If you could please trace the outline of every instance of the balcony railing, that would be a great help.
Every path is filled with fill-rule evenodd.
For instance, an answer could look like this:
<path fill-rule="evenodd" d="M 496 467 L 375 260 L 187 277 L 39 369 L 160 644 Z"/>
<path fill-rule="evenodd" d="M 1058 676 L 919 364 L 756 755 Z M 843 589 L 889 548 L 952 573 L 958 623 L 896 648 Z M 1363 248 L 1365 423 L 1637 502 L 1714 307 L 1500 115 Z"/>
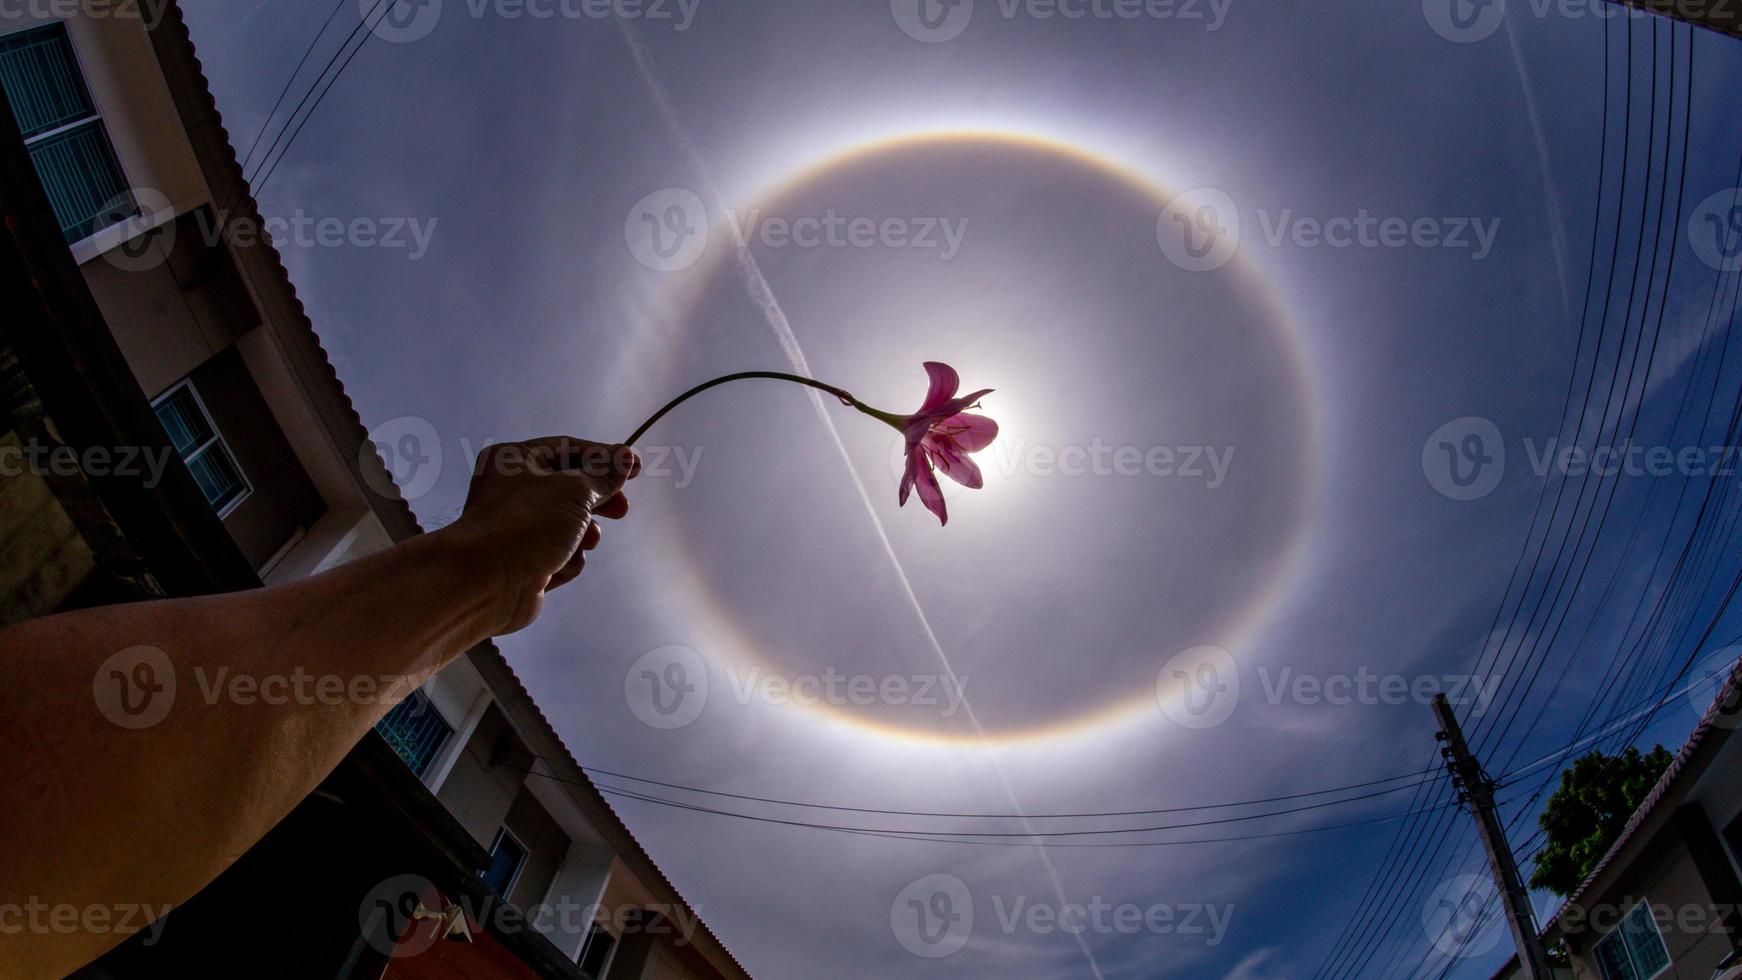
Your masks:
<path fill-rule="evenodd" d="M 390 744 L 417 776 L 422 777 L 447 738 L 452 734 L 452 730 L 421 691 L 415 691 L 397 705 L 376 725 L 376 729 Z"/>

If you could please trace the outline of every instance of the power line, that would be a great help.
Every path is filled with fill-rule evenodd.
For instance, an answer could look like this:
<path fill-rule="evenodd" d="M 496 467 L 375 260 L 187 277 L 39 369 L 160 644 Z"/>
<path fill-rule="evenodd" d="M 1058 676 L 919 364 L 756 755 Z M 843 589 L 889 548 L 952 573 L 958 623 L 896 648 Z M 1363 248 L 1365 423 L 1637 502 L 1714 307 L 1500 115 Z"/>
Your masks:
<path fill-rule="evenodd" d="M 269 146 L 253 178 L 248 178 L 247 182 L 253 185 L 256 194 L 263 189 L 321 103 L 360 51 L 366 46 L 376 27 L 388 14 L 394 0 L 375 0 L 374 4 L 361 17 L 358 24 L 340 44 L 290 113 L 284 126 Z M 362 41 L 346 55 L 346 48 L 366 29 Z M 342 55 L 344 59 L 330 79 L 326 79 L 327 72 L 338 62 Z M 382 12 L 373 25 L 369 22 L 378 10 Z M 301 119 L 297 122 L 298 113 L 302 113 Z M 315 95 L 317 87 L 321 93 Z"/>
<path fill-rule="evenodd" d="M 630 789 L 540 770 L 537 766 L 519 767 L 497 762 L 486 764 L 469 747 L 464 751 L 482 766 L 502 768 L 567 784 L 589 787 L 609 795 L 686 810 L 779 825 L 899 839 L 949 841 L 958 838 L 993 838 L 989 840 L 961 839 L 957 843 L 1003 843 L 1027 846 L 1013 838 L 1047 839 L 1049 847 L 1074 845 L 1049 843 L 1052 838 L 1146 833 L 1214 826 L 1314 810 L 1386 795 L 1411 786 L 1407 785 L 1299 807 L 1215 819 L 1149 827 L 1026 833 L 958 830 L 940 831 L 906 828 L 854 827 L 723 810 L 687 801 L 673 800 Z M 1387 816 L 1285 831 L 1181 841 L 1125 842 L 1074 846 L 1164 846 L 1283 837 L 1387 822 L 1409 816 L 1407 811 Z"/>
<path fill-rule="evenodd" d="M 1141 827 L 1081 829 L 1035 832 L 1001 831 L 971 831 L 953 830 L 945 831 L 901 829 L 901 833 L 927 837 L 962 836 L 1005 838 L 1068 838 L 1156 832 L 1224 825 L 1317 810 L 1348 803 L 1377 798 L 1410 787 L 1406 785 L 1373 791 L 1365 794 L 1258 813 Z M 865 827 L 845 827 L 837 825 L 816 825 L 830 829 L 878 832 L 889 828 Z M 608 789 L 620 795 L 642 795 L 633 790 L 594 782 L 602 790 Z"/>
<path fill-rule="evenodd" d="M 1576 558 L 1582 548 L 1593 509 L 1587 510 L 1576 543 L 1572 538 L 1573 525 L 1585 503 L 1585 490 L 1592 484 L 1588 470 L 1581 478 L 1573 499 L 1573 505 L 1552 561 L 1548 565 L 1543 585 L 1519 635 L 1520 639 L 1502 668 L 1500 658 L 1518 621 L 1517 613 L 1524 611 L 1522 598 L 1504 634 L 1494 659 L 1494 673 L 1502 677 L 1512 674 L 1514 666 L 1525 653 L 1525 637 L 1529 636 L 1551 588 L 1555 589 L 1554 598 L 1549 601 L 1548 615 L 1552 616 L 1568 583 L 1574 579 L 1571 564 L 1555 587 L 1556 576 L 1570 543 Z M 1629 96 L 1623 117 L 1621 187 L 1616 206 L 1616 228 L 1611 250 L 1610 267 L 1602 297 L 1598 337 L 1586 382 L 1584 404 L 1575 424 L 1572 445 L 1582 445 L 1582 437 L 1594 393 L 1598 370 L 1603 361 L 1603 340 L 1606 336 L 1621 238 L 1622 215 L 1627 205 L 1626 187 L 1631 153 L 1632 112 L 1631 93 L 1633 29 L 1627 25 L 1626 59 Z M 1593 447 L 1601 445 L 1603 433 L 1608 428 L 1608 414 L 1620 376 L 1620 366 L 1628 345 L 1633 293 L 1637 286 L 1639 264 L 1644 250 L 1643 228 L 1651 197 L 1650 185 L 1652 152 L 1651 139 L 1655 132 L 1657 66 L 1655 44 L 1648 77 L 1650 85 L 1648 101 L 1652 120 L 1648 123 L 1644 166 L 1645 190 L 1640 194 L 1639 215 L 1639 233 L 1632 254 L 1633 272 L 1629 277 L 1628 298 L 1622 309 L 1619 335 L 1615 347 L 1614 366 L 1593 437 Z M 1547 541 L 1553 530 L 1570 478 L 1563 472 L 1557 484 L 1554 509 L 1545 533 L 1544 546 L 1539 549 L 1526 583 L 1527 590 L 1547 550 Z M 1480 754 L 1492 724 L 1490 720 L 1506 712 L 1502 710 L 1472 725 L 1471 744 Z M 1634 338 L 1634 367 L 1643 342 L 1643 320 L 1640 335 Z M 1602 489 L 1602 479 L 1600 475 L 1590 501 L 1594 504 Z M 1514 683 L 1512 693 L 1518 690 Z"/>
<path fill-rule="evenodd" d="M 1419 830 L 1419 820 L 1412 819 L 1399 827 L 1354 910 L 1347 918 L 1343 928 L 1313 974 L 1315 980 L 1332 967 L 1341 962 L 1358 934 L 1357 930 L 1372 903 L 1380 894 L 1380 883 L 1386 880 L 1386 874 L 1402 851 L 1399 845 L 1406 835 L 1412 835 Z M 1417 795 L 1411 801 L 1411 810 L 1417 809 L 1426 794 L 1431 792 L 1429 783 L 1437 784 L 1444 777 L 1443 770 L 1437 778 L 1417 786 Z M 1437 751 L 1429 751 L 1428 768 L 1436 768 Z"/>
<path fill-rule="evenodd" d="M 1435 941 L 1435 937 L 1429 934 L 1426 948 L 1418 961 L 1406 972 L 1399 972 L 1397 968 L 1408 953 L 1409 945 L 1399 944 L 1378 975 L 1384 977 L 1414 977 L 1426 970 L 1433 961 L 1435 952 L 1444 953 Z M 1466 840 L 1463 846 L 1448 863 L 1447 868 L 1467 874 L 1479 873 L 1469 870 L 1468 860 L 1477 846 L 1475 840 Z M 1492 901 L 1499 896 L 1489 895 L 1475 926 L 1466 935 L 1466 943 L 1481 934 L 1482 924 Z M 1458 957 L 1454 955 L 1448 955 L 1448 963 L 1457 963 Z M 1448 923 L 1448 929 L 1454 925 L 1455 920 Z"/>
<path fill-rule="evenodd" d="M 1412 821 L 1414 828 L 1399 828 L 1361 903 L 1314 976 L 1319 978 L 1351 956 L 1350 965 L 1359 965 L 1361 956 L 1376 942 L 1381 942 L 1392 930 L 1388 927 L 1383 935 L 1377 934 L 1375 925 L 1367 924 L 1373 913 L 1365 911 L 1371 902 L 1374 909 L 1391 908 L 1394 928 L 1397 904 L 1392 898 L 1399 888 L 1407 888 L 1417 874 L 1413 871 L 1425 852 L 1418 848 L 1412 852 L 1416 858 L 1404 868 L 1401 876 L 1395 873 L 1387 880 L 1387 869 L 1392 868 L 1400 855 L 1409 851 L 1418 832 L 1427 828 L 1427 823 Z M 1499 628 L 1509 605 L 1509 599 L 1530 554 L 1549 488 L 1546 479 L 1539 489 L 1530 524 L 1481 649 L 1477 653 L 1474 672 L 1479 672 L 1492 647 L 1493 661 L 1497 663 L 1530 591 L 1560 509 L 1566 482 L 1561 482 L 1542 532 L 1542 542 L 1518 592 L 1513 615 L 1503 633 Z M 1560 415 L 1560 429 L 1565 430 L 1573 405 L 1573 394 L 1577 390 L 1578 368 L 1590 329 L 1593 296 L 1596 282 L 1602 211 L 1601 206 L 1592 208 L 1591 249 L 1576 348 Z M 1602 44 L 1603 67 L 1600 151 L 1597 192 L 1600 205 L 1608 171 L 1610 80 L 1610 25 L 1605 21 Z M 1624 129 L 1622 144 L 1622 165 L 1620 169 L 1616 240 L 1611 250 L 1609 281 L 1613 280 L 1615 264 L 1618 256 L 1620 211 L 1626 199 L 1627 163 L 1630 140 Z M 1631 117 L 1631 58 L 1629 52 L 1628 71 L 1623 73 L 1623 84 L 1630 97 L 1623 103 L 1623 117 Z M 1592 381 L 1602 357 L 1603 332 L 1600 328 L 1592 356 Z M 1443 815 L 1429 832 L 1430 838 L 1438 832 Z M 1606 299 L 1605 312 L 1598 323 L 1607 324 Z M 1388 883 L 1383 892 L 1378 886 L 1382 880 Z M 1592 384 L 1586 383 L 1587 400 Z M 1348 972 L 1345 965 L 1338 973 Z M 1578 424 L 1583 425 L 1584 412 Z"/>
<path fill-rule="evenodd" d="M 1649 677 L 1651 672 L 1639 670 L 1653 624 L 1668 616 L 1668 611 L 1680 595 L 1693 594 L 1692 579 L 1684 577 L 1683 572 L 1691 555 L 1702 550 L 1712 540 L 1714 532 L 1704 521 L 1704 515 L 1710 507 L 1718 480 L 1709 480 L 1688 539 L 1683 543 L 1664 588 L 1659 594 L 1647 623 L 1623 662 L 1627 664 L 1626 676 L 1630 678 L 1637 672 L 1642 680 Z M 1587 708 L 1575 736 L 1576 743 L 1591 719 L 1599 709 L 1610 683 L 1622 673 L 1611 668 L 1606 673 L 1603 687 Z M 1721 349 L 1718 367 L 1714 373 L 1712 393 L 1708 400 L 1706 415 L 1709 419 L 1711 405 L 1722 376 L 1723 366 L 1729 352 L 1729 339 L 1727 336 Z M 1718 320 L 1713 315 L 1717 310 L 1723 277 L 1721 273 L 1715 284 L 1707 316 L 1707 334 Z M 1623 680 L 1621 686 L 1615 689 L 1617 695 L 1615 707 L 1611 709 L 1604 724 L 1605 730 L 1621 710 L 1623 690 L 1631 686 L 1630 680 Z M 1546 775 L 1524 810 L 1513 819 L 1522 819 L 1529 807 L 1544 791 L 1554 776 L 1553 772 Z M 1740 402 L 1731 417 L 1726 440 L 1734 441 L 1742 407 Z M 1723 314 L 1721 319 L 1726 322 L 1733 318 L 1738 291 L 1733 288 L 1730 293 L 1730 312 Z M 1641 732 L 1655 711 L 1656 707 L 1644 714 L 1639 731 Z M 1666 653 L 1670 648 L 1667 634 L 1663 634 L 1660 648 Z M 1689 484 L 1684 484 L 1682 497 L 1677 506 L 1678 516 L 1686 494 Z M 1732 277 L 1731 286 L 1742 285 L 1742 277 Z M 1636 733 L 1620 744 L 1629 744 L 1638 737 Z M 1742 181 L 1742 160 L 1739 160 L 1738 179 Z M 1666 686 L 1672 688 L 1679 679 L 1679 675 Z M 1728 549 L 1718 549 L 1718 554 L 1726 553 Z M 1723 610 L 1717 611 L 1720 616 Z"/>
<path fill-rule="evenodd" d="M 899 829 L 859 828 L 784 819 L 717 809 L 640 793 L 625 789 L 594 784 L 600 791 L 613 796 L 684 810 L 756 822 L 859 835 L 926 842 L 1000 846 L 1089 847 L 1099 848 L 1173 846 L 1280 838 L 1381 824 L 1409 817 L 1412 810 L 1384 816 L 1288 830 L 1181 840 L 1110 842 L 1073 842 L 1055 843 L 1049 839 L 1043 844 L 1038 840 L 1032 843 L 1005 839 L 976 839 L 984 836 L 955 831 L 942 836 Z M 574 782 L 553 774 L 529 771 L 529 773 L 562 782 Z M 1053 836 L 1048 834 L 1006 836 L 1040 838 Z M 1457 805 L 1446 803 L 1428 809 L 1438 809 Z M 1134 834 L 1140 830 L 1119 831 Z"/>
<path fill-rule="evenodd" d="M 1270 804 L 1367 788 L 1427 776 L 1437 771 L 1431 767 L 1416 771 L 1340 786 L 1256 799 L 1158 808 L 1109 811 L 1018 814 L 1014 813 L 907 810 L 800 801 L 715 790 L 664 781 L 583 765 L 584 772 L 675 790 L 750 802 L 833 811 L 913 817 L 979 819 L 1064 819 L 1132 816 L 1178 813 Z M 566 761 L 537 756 L 544 761 L 561 763 Z M 1407 789 L 1417 784 L 1411 783 L 1395 789 Z"/>
<path fill-rule="evenodd" d="M 1609 22 L 1604 21 L 1601 125 L 1597 206 L 1593 208 L 1592 246 L 1577 341 L 1556 435 L 1565 430 L 1570 416 L 1579 373 L 1578 367 L 1589 331 L 1599 247 L 1598 234 L 1601 228 L 1602 195 L 1608 163 L 1609 95 L 1610 85 Z M 1499 630 L 1515 582 L 1528 557 L 1550 481 L 1544 478 L 1520 552 L 1470 673 L 1479 674 L 1497 633 L 1499 638 L 1493 650 L 1493 663 L 1497 664 L 1539 567 L 1561 505 L 1566 480 L 1560 481 L 1536 556 L 1524 578 L 1513 613 L 1504 631 Z M 1626 95 L 1622 104 L 1624 121 L 1615 242 L 1611 249 L 1610 266 L 1606 282 L 1612 282 L 1618 254 L 1619 234 L 1619 210 L 1626 198 L 1630 137 L 1626 122 L 1631 116 L 1631 52 L 1628 48 L 1627 69 L 1621 74 Z M 1601 356 L 1607 320 L 1607 296 L 1610 289 L 1604 288 L 1605 305 L 1592 355 L 1592 380 Z M 1576 442 L 1582 428 L 1574 428 Z M 1588 403 L 1591 384 L 1586 385 Z M 1580 411 L 1580 426 L 1586 412 Z"/>
<path fill-rule="evenodd" d="M 247 151 L 239 161 L 239 166 L 245 171 L 261 140 L 271 128 L 272 121 L 281 107 L 319 42 L 335 19 L 337 15 L 347 4 L 350 0 L 338 0 L 334 7 L 307 46 L 292 72 L 285 82 L 259 130 L 256 134 Z"/>
<path fill-rule="evenodd" d="M 1682 86 L 1686 105 L 1683 115 L 1683 140 L 1677 184 L 1673 226 L 1670 233 L 1671 246 L 1663 278 L 1663 287 L 1639 395 L 1623 443 L 1630 443 L 1636 431 L 1646 392 L 1656 360 L 1670 289 L 1673 283 L 1681 226 L 1681 208 L 1685 187 L 1688 142 L 1691 132 L 1691 90 L 1692 68 L 1691 43 L 1686 83 Z M 1663 218 L 1667 196 L 1667 187 L 1671 148 L 1666 146 L 1663 163 L 1663 172 L 1650 260 L 1646 265 L 1648 277 L 1640 319 L 1640 339 L 1635 342 L 1634 364 L 1629 367 L 1628 379 L 1623 388 L 1623 414 L 1626 410 L 1626 392 L 1632 383 L 1632 376 L 1637 365 L 1646 320 L 1650 317 L 1651 281 L 1655 279 L 1658 256 L 1663 238 Z M 1494 751 L 1500 749 L 1547 663 L 1577 596 L 1576 591 L 1570 596 L 1543 647 L 1543 657 L 1536 658 L 1536 664 L 1522 690 L 1517 692 L 1519 707 L 1508 715 L 1504 723 L 1494 735 Z M 1665 140 L 1672 140 L 1676 89 L 1675 26 L 1672 22 L 1669 34 L 1669 94 L 1666 103 Z M 1615 499 L 1619 494 L 1620 480 L 1619 475 L 1613 482 L 1597 527 L 1597 533 L 1579 571 L 1578 579 L 1581 584 L 1591 561 L 1597 551 L 1602 532 L 1607 523 Z M 1534 720 L 1521 736 L 1506 764 L 1510 765 L 1535 725 Z M 1653 21 L 1653 61 L 1655 69 L 1657 24 Z M 1556 677 L 1555 691 L 1570 669 L 1570 664 Z M 1632 286 L 1623 313 L 1628 316 L 1632 303 Z M 1621 569 L 1618 565 L 1610 579 L 1610 589 L 1620 575 Z M 1543 702 L 1544 709 L 1552 696 L 1552 692 Z M 1585 533 L 1582 527 L 1580 534 L 1581 542 Z M 1620 414 L 1615 427 L 1620 428 Z M 1642 217 L 1646 201 L 1642 200 Z M 1536 717 L 1540 719 L 1542 713 L 1540 709 Z M 1644 251 L 1642 241 L 1638 250 Z M 1601 440 L 1601 427 L 1597 436 Z M 1649 156 L 1646 169 L 1649 173 Z"/>
<path fill-rule="evenodd" d="M 1454 799 L 1440 804 L 1431 821 L 1423 817 L 1417 830 L 1422 834 L 1420 843 L 1401 852 L 1408 855 L 1389 877 L 1382 901 L 1376 905 L 1344 952 L 1345 960 L 1335 973 L 1325 974 L 1333 980 L 1359 975 L 1384 946 L 1396 929 L 1403 911 L 1425 886 L 1429 869 L 1435 867 L 1440 853 L 1449 839 L 1442 832 L 1458 805 Z M 1430 850 L 1428 841 L 1434 842 Z"/>
<path fill-rule="evenodd" d="M 1561 760 L 1585 745 L 1590 744 L 1636 720 L 1659 709 L 1671 700 L 1685 695 L 1705 682 L 1701 679 L 1679 689 L 1673 689 L 1659 697 L 1650 699 L 1650 703 L 1637 703 L 1632 706 L 1638 710 L 1634 713 L 1556 751 L 1525 765 L 1509 771 L 1497 778 L 1496 786 L 1508 786 L 1516 784 L 1518 780 L 1506 777 L 1518 776 L 1547 764 Z"/>

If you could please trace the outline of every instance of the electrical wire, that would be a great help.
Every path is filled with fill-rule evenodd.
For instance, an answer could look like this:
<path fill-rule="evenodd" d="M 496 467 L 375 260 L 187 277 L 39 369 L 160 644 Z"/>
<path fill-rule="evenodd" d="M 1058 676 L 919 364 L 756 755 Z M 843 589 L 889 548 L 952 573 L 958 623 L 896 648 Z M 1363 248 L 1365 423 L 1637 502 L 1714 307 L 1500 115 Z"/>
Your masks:
<path fill-rule="evenodd" d="M 288 116 L 285 124 L 269 146 L 253 176 L 245 178 L 245 182 L 256 196 L 263 190 L 301 132 L 327 95 L 361 50 L 366 47 L 377 26 L 387 16 L 395 0 L 374 0 L 374 4 L 363 14 L 358 23 L 340 44 Z M 361 32 L 364 38 L 346 55 L 346 50 Z M 336 63 L 338 67 L 329 80 L 326 75 Z"/>
<path fill-rule="evenodd" d="M 586 773 L 636 782 L 668 789 L 756 803 L 845 812 L 912 817 L 976 819 L 1063 819 L 1113 817 L 1177 813 L 1262 805 L 1373 787 L 1409 779 L 1419 780 L 1437 771 L 1432 768 L 1339 786 L 1255 799 L 1158 808 L 1084 812 L 1024 813 L 905 810 L 802 801 L 737 793 L 657 780 L 621 772 L 581 765 Z M 534 756 L 546 762 L 566 764 L 567 760 Z M 1407 789 L 1417 784 L 1410 783 L 1395 790 Z"/>
<path fill-rule="evenodd" d="M 289 77 L 286 80 L 265 119 L 260 130 L 256 134 L 247 151 L 239 160 L 239 165 L 245 172 L 265 133 L 271 130 L 272 121 L 276 116 L 319 42 L 342 9 L 348 4 L 351 0 L 338 0 L 324 22 L 310 41 Z"/>

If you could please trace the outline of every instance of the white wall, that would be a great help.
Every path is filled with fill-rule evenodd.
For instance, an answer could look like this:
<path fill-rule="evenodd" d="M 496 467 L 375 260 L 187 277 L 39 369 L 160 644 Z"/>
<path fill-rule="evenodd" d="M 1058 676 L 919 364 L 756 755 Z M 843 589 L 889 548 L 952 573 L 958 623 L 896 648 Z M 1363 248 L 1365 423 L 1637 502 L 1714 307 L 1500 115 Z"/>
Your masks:
<path fill-rule="evenodd" d="M 571 959 L 578 956 L 594 918 L 594 912 L 604 899 L 607 882 L 614 860 L 612 852 L 602 845 L 573 840 L 543 901 L 555 914 L 534 920 L 534 925 Z"/>

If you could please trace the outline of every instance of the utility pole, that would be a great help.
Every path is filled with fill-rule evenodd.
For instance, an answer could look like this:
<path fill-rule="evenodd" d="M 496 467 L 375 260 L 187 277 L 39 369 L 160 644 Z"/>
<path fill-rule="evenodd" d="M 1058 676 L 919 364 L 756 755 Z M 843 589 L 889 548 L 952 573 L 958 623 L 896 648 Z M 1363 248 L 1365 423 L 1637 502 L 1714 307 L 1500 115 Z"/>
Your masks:
<path fill-rule="evenodd" d="M 1435 694 L 1432 707 L 1440 728 L 1435 738 L 1444 743 L 1440 752 L 1446 759 L 1461 802 L 1467 803 L 1478 824 L 1478 831 L 1485 849 L 1494 880 L 1505 906 L 1506 916 L 1526 980 L 1550 980 L 1552 974 L 1535 923 L 1528 897 L 1495 807 L 1492 782 L 1470 751 L 1452 710 L 1443 694 Z"/>

